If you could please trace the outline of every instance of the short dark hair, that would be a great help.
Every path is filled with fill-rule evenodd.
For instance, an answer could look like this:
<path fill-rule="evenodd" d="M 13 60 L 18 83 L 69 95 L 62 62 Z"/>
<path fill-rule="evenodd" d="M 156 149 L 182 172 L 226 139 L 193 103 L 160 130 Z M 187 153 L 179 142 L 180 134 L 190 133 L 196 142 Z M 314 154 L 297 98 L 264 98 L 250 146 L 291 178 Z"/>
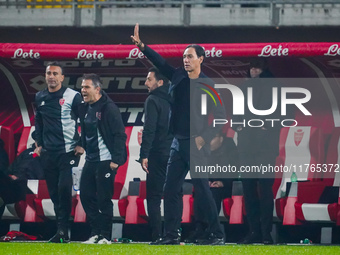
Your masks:
<path fill-rule="evenodd" d="M 46 66 L 46 67 L 51 66 L 56 66 L 60 67 L 62 76 L 64 73 L 63 67 L 61 63 L 57 61 L 50 61 L 52 62 L 48 62 Z"/>
<path fill-rule="evenodd" d="M 154 67 L 149 68 L 148 72 L 153 72 L 155 76 L 156 81 L 163 80 L 163 84 L 167 84 L 169 82 L 168 78 L 167 78 L 161 73 L 157 67 L 153 66 Z"/>
<path fill-rule="evenodd" d="M 93 84 L 93 85 L 95 88 L 100 87 L 100 91 L 102 94 L 102 81 L 100 79 L 99 75 L 93 73 L 89 73 L 87 74 L 83 74 L 82 80 L 91 80 Z"/>
<path fill-rule="evenodd" d="M 249 66 L 250 70 L 252 68 L 259 68 L 264 71 L 264 70 L 268 69 L 268 63 L 267 59 L 258 57 L 256 58 L 254 58 L 250 59 Z"/>
<path fill-rule="evenodd" d="M 205 57 L 205 51 L 203 47 L 199 45 L 195 44 L 191 44 L 187 46 L 186 49 L 190 48 L 194 48 L 198 58 L 202 56 Z"/>

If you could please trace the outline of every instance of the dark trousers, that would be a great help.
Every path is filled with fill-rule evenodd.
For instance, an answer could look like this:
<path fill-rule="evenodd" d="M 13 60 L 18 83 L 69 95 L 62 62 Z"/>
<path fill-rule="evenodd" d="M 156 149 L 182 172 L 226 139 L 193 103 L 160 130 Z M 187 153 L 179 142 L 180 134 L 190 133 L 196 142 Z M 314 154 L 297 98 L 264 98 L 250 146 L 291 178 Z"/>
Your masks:
<path fill-rule="evenodd" d="M 56 216 L 58 228 L 67 231 L 71 212 L 72 202 L 72 187 L 73 183 L 72 176 L 72 167 L 77 166 L 79 161 L 79 157 L 74 155 L 74 151 L 62 154 L 58 154 L 51 152 L 43 152 L 41 155 L 41 161 L 44 171 L 47 185 L 50 197 L 54 205 L 54 209 Z"/>
<path fill-rule="evenodd" d="M 231 197 L 231 187 L 233 180 L 234 179 L 228 179 L 223 182 L 226 186 L 217 188 L 218 187 L 214 187 L 210 188 L 212 195 L 216 205 L 216 206 L 217 211 L 218 215 L 221 210 L 222 202 L 225 198 Z M 207 221 L 200 212 L 204 209 L 205 204 L 201 209 L 202 205 L 197 204 L 196 200 L 194 200 L 194 212 L 195 218 L 194 216 L 195 224 L 195 231 L 205 231 L 207 226 Z"/>
<path fill-rule="evenodd" d="M 272 187 L 274 182 L 274 178 L 264 178 L 259 175 L 259 178 L 243 178 L 248 176 L 246 175 L 242 177 L 242 182 L 244 195 L 245 205 L 248 223 L 250 228 L 250 232 L 254 232 L 260 234 L 265 237 L 269 235 L 271 231 L 272 227 L 273 212 L 274 204 Z M 275 159 L 276 155 L 272 155 L 269 151 L 269 153 L 264 153 L 246 154 L 240 153 L 240 160 L 241 166 L 260 166 L 261 164 L 266 165 L 271 164 L 273 167 L 275 164 Z"/>
<path fill-rule="evenodd" d="M 160 207 L 161 201 L 163 194 L 163 190 L 165 181 L 167 164 L 169 156 L 150 154 L 148 160 L 148 166 L 149 174 L 147 174 L 146 183 L 146 192 L 147 204 L 149 219 L 149 224 L 151 228 L 152 232 L 152 240 L 154 241 L 162 236 L 162 228 L 161 211 Z"/>
<path fill-rule="evenodd" d="M 21 200 L 25 200 L 26 189 L 27 185 L 27 180 L 24 180 L 20 179 L 14 180 L 7 175 L 2 172 L 0 172 L 0 198 L 3 200 L 4 204 L 9 204 L 17 202 Z"/>
<path fill-rule="evenodd" d="M 116 173 L 116 170 L 111 170 L 110 165 L 110 161 L 94 162 L 90 162 L 86 161 L 82 173 L 80 183 L 80 196 L 83 207 L 87 215 L 91 228 L 91 236 L 100 234 L 110 241 L 111 237 L 111 230 L 113 215 L 113 204 L 111 200 L 114 192 L 114 181 Z"/>
<path fill-rule="evenodd" d="M 165 228 L 167 235 L 177 237 L 179 228 L 180 228 L 183 205 L 182 194 L 182 186 L 189 168 L 190 156 L 190 144 L 189 138 L 184 140 L 178 140 L 178 150 L 171 149 L 170 156 L 168 164 L 167 173 L 164 189 Z M 215 202 L 213 198 L 210 190 L 208 178 L 193 178 L 192 181 L 195 192 L 195 202 L 203 209 L 198 212 L 203 216 L 198 218 L 201 218 L 207 219 L 209 233 L 213 233 L 220 238 L 224 237 L 219 221 Z M 198 157 L 197 160 L 205 160 L 202 154 L 198 155 L 194 153 Z"/>
<path fill-rule="evenodd" d="M 214 188 L 210 188 L 213 197 L 217 208 L 217 212 L 219 213 L 221 209 L 222 201 L 226 198 L 230 198 L 231 196 L 231 186 L 224 187 L 218 188 L 212 187 Z M 230 180 L 230 185 L 232 185 L 232 183 L 233 179 L 229 179 L 228 178 L 228 182 Z"/>

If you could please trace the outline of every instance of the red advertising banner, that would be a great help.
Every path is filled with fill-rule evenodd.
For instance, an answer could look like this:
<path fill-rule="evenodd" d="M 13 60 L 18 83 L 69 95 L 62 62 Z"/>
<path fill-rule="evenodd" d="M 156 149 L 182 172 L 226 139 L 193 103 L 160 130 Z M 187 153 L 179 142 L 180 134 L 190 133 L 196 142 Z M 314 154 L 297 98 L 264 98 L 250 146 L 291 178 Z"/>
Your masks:
<path fill-rule="evenodd" d="M 57 44 L 22 44 L 0 43 L 0 70 L 1 88 L 5 96 L 0 103 L 0 125 L 12 127 L 15 133 L 21 132 L 23 126 L 34 125 L 34 98 L 36 93 L 46 87 L 45 80 L 45 74 L 46 64 L 50 61 L 58 60 L 65 67 L 65 78 L 63 86 L 80 91 L 83 73 L 95 73 L 100 75 L 103 83 L 103 89 L 117 104 L 120 108 L 125 125 L 143 126 L 143 105 L 148 93 L 147 89 L 144 84 L 148 70 L 152 65 L 135 45 L 79 45 Z M 297 116 L 300 125 L 314 126 L 321 127 L 325 133 L 330 133 L 333 127 L 340 126 L 339 104 L 340 92 L 340 51 L 339 47 L 340 42 L 306 43 L 251 43 L 229 44 L 202 44 L 206 51 L 206 57 L 202 65 L 202 71 L 209 77 L 213 79 L 223 79 L 225 83 L 239 85 L 248 76 L 250 60 L 254 57 L 266 57 L 271 71 L 276 78 L 295 79 L 305 78 L 305 83 L 288 85 L 307 88 L 312 91 L 313 95 L 308 107 L 312 113 L 312 117 Z M 167 59 L 168 63 L 176 68 L 182 66 L 182 54 L 187 45 L 182 44 L 149 45 Z M 314 78 L 316 83 L 313 85 L 308 82 L 307 78 Z M 227 98 L 226 102 L 231 103 L 233 98 Z M 231 106 L 226 104 L 228 114 Z"/>
<path fill-rule="evenodd" d="M 145 56 L 140 52 L 138 48 L 133 45 L 79 45 L 57 44 L 40 44 L 0 43 L 0 57 L 16 59 L 64 59 L 89 60 L 116 59 L 140 59 Z M 292 56 L 299 57 L 322 56 L 335 56 L 340 55 L 340 43 L 336 42 L 312 43 L 307 42 L 299 43 L 292 43 L 287 42 L 283 43 L 243 43 L 221 44 L 202 44 L 206 51 L 206 57 L 211 58 L 217 58 L 238 56 L 247 57 L 285 57 Z M 148 45 L 164 57 L 168 58 L 181 56 L 187 44 L 165 44 L 161 45 Z"/>

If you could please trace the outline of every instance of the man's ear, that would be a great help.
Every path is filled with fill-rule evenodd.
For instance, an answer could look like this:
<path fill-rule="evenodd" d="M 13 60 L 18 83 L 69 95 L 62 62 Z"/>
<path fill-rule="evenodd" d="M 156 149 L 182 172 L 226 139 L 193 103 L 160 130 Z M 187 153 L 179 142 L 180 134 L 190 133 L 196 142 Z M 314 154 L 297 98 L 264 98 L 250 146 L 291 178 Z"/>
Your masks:
<path fill-rule="evenodd" d="M 100 95 L 101 93 L 101 89 L 98 85 L 98 87 L 96 87 L 96 89 Z"/>
<path fill-rule="evenodd" d="M 200 61 L 200 63 L 201 65 L 204 59 L 204 57 L 202 56 L 199 57 Z"/>
<path fill-rule="evenodd" d="M 158 86 L 159 87 L 164 85 L 164 81 L 162 80 L 160 80 L 157 82 Z"/>

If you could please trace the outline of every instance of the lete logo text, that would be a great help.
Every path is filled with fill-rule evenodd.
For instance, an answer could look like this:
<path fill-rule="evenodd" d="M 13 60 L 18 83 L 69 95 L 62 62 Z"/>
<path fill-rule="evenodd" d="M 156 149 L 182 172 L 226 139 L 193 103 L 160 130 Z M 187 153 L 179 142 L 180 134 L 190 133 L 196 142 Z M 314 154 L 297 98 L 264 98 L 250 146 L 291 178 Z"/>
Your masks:
<path fill-rule="evenodd" d="M 20 58 L 25 59 L 40 59 L 40 53 L 38 52 L 34 52 L 31 48 L 28 52 L 24 52 L 24 50 L 20 48 L 15 51 L 13 56 L 12 59 L 16 59 Z"/>
<path fill-rule="evenodd" d="M 263 47 L 261 54 L 257 55 L 260 57 L 280 56 L 288 56 L 288 53 L 289 49 L 287 48 L 283 48 L 280 44 L 278 48 L 274 48 L 270 45 L 265 45 L 267 46 Z"/>
<path fill-rule="evenodd" d="M 97 50 L 94 50 L 93 53 L 87 52 L 87 50 L 83 49 L 79 51 L 76 59 L 91 60 L 93 59 L 96 60 L 98 59 L 99 60 L 104 58 L 104 54 L 102 53 L 97 53 Z"/>
<path fill-rule="evenodd" d="M 338 44 L 334 44 L 330 46 L 327 53 L 326 53 L 323 55 L 329 56 L 333 56 L 340 55 L 340 49 Z"/>
<path fill-rule="evenodd" d="M 222 50 L 217 49 L 214 47 L 213 46 L 211 50 L 206 50 L 205 48 L 205 55 L 207 58 L 210 57 L 214 57 L 221 58 L 223 53 Z M 128 55 L 127 59 L 141 59 L 145 58 L 144 54 L 137 48 L 133 48 L 129 53 L 129 57 Z"/>

